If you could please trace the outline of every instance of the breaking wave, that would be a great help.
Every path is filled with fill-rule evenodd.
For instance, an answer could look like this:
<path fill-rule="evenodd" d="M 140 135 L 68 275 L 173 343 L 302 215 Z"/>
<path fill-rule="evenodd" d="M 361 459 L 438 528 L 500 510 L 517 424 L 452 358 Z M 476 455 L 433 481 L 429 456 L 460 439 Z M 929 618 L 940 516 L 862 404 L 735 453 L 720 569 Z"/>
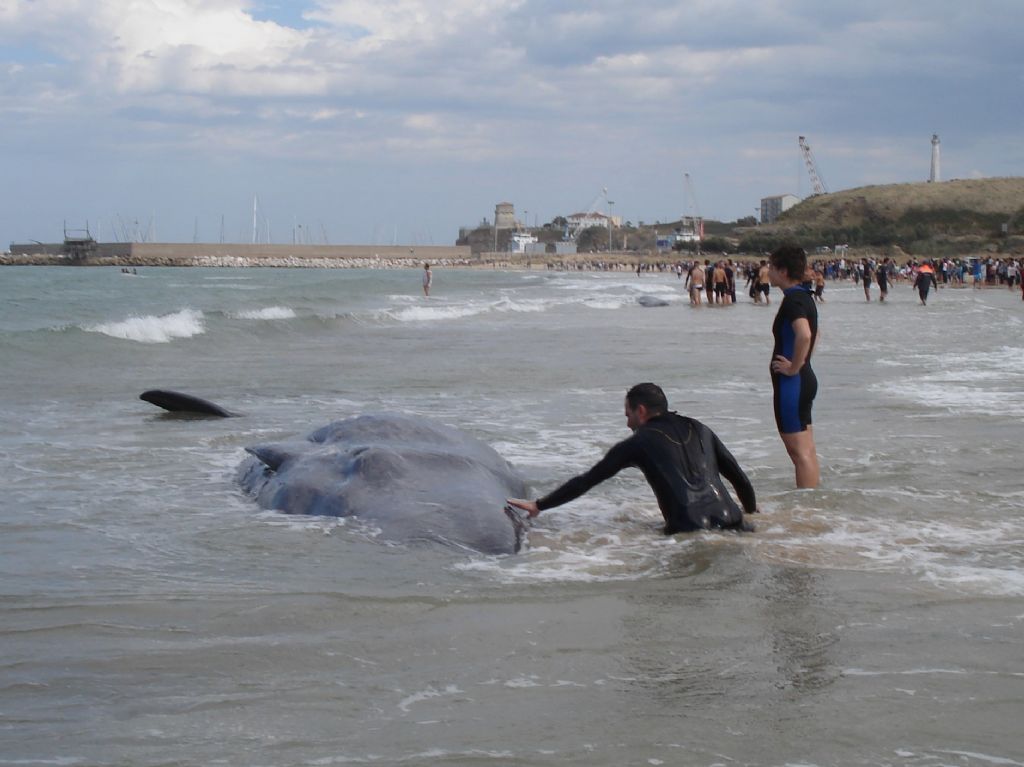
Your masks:
<path fill-rule="evenodd" d="M 121 321 L 102 323 L 81 327 L 84 331 L 106 335 L 114 338 L 145 343 L 167 343 L 173 340 L 201 335 L 205 332 L 204 316 L 201 311 L 187 308 L 174 313 L 158 316 L 151 315 L 130 317 Z"/>
<path fill-rule="evenodd" d="M 288 307 L 280 306 L 272 306 L 259 309 L 243 310 L 234 313 L 230 315 L 238 319 L 261 320 L 284 320 L 293 319 L 297 316 L 294 310 Z"/>

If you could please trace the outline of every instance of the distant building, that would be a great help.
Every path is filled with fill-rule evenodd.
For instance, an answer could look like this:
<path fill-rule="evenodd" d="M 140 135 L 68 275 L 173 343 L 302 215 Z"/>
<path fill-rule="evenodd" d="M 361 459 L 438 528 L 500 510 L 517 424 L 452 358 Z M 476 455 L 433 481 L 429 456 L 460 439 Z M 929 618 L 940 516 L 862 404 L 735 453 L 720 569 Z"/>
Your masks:
<path fill-rule="evenodd" d="M 656 247 L 659 252 L 665 252 L 675 250 L 677 245 L 689 243 L 700 243 L 702 238 L 689 234 L 676 232 L 664 234 L 660 234 L 655 232 L 656 243 Z"/>
<path fill-rule="evenodd" d="M 575 231 L 581 231 L 586 228 L 595 227 L 607 228 L 610 226 L 616 228 L 621 227 L 621 217 L 613 216 L 609 216 L 596 212 L 591 212 L 587 213 L 575 213 L 566 217 L 570 230 Z"/>
<path fill-rule="evenodd" d="M 495 208 L 495 229 L 512 229 L 516 228 L 514 207 L 513 203 L 503 202 L 497 204 Z"/>
<path fill-rule="evenodd" d="M 684 216 L 677 227 L 669 234 L 659 234 L 655 231 L 656 246 L 660 253 L 674 250 L 676 245 L 690 243 L 699 243 L 703 241 L 704 235 L 704 228 L 703 217 Z"/>
<path fill-rule="evenodd" d="M 539 242 L 537 237 L 524 231 L 519 233 L 518 231 L 512 234 L 509 244 L 509 251 L 515 253 L 530 253 L 537 252 L 544 253 L 544 248 L 543 244 L 538 250 L 535 246 Z"/>
<path fill-rule="evenodd" d="M 800 200 L 797 196 L 790 194 L 785 194 L 781 195 L 761 198 L 761 209 L 760 224 L 770 224 L 775 222 L 782 213 L 798 204 Z"/>

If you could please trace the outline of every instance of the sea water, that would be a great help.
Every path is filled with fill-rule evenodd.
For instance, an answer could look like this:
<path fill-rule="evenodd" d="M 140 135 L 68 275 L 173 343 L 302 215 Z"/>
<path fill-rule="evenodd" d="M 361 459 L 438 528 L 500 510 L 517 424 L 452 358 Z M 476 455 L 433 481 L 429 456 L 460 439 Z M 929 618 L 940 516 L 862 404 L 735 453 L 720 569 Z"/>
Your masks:
<path fill-rule="evenodd" d="M 793 491 L 793 470 L 774 427 L 768 372 L 774 304 L 693 309 L 671 274 L 462 271 L 437 269 L 431 297 L 421 295 L 419 271 L 140 269 L 9 267 L 0 270 L 0 765 L 660 765 L 1024 765 L 1024 472 L 1024 301 L 1008 290 L 942 289 L 923 308 L 908 285 L 895 285 L 886 304 L 869 303 L 853 283 L 829 283 L 813 362 L 820 381 L 814 428 L 823 469 L 819 490 Z M 293 517 L 259 509 L 233 482 L 246 445 L 305 433 L 329 421 L 367 412 L 394 411 L 433 417 L 486 441 L 524 472 L 538 495 L 588 467 L 627 432 L 621 404 L 626 388 L 647 379 L 665 387 L 673 408 L 713 427 L 753 480 L 761 509 L 756 534 L 702 533 L 664 538 L 651 492 L 639 472 L 627 470 L 572 504 L 540 515 L 524 554 L 498 557 L 428 545 L 397 545 L 355 520 Z M 137 398 L 148 387 L 183 390 L 243 414 L 231 420 L 170 416 Z M 668 307 L 641 308 L 644 293 L 668 299 Z"/>

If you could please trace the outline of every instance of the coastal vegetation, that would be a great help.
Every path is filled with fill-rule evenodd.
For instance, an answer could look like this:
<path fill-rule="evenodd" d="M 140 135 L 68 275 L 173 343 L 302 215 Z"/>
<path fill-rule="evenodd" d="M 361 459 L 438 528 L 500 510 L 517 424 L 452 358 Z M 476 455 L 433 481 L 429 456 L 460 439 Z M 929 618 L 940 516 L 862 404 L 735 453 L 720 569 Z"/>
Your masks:
<path fill-rule="evenodd" d="M 738 249 L 750 252 L 767 252 L 783 241 L 797 242 L 809 250 L 845 244 L 854 249 L 886 250 L 916 256 L 953 256 L 987 252 L 1019 255 L 1024 252 L 1024 178 L 999 178 L 929 183 L 899 184 L 863 187 L 809 198 L 782 214 L 776 223 L 736 231 Z"/>

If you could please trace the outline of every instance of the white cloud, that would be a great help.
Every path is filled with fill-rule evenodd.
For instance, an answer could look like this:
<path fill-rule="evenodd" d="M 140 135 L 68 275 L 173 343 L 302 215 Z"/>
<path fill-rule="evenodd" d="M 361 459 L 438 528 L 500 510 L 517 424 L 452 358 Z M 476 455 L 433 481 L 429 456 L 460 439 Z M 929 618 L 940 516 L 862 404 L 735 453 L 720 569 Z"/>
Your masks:
<path fill-rule="evenodd" d="M 216 94 L 294 94 L 323 92 L 326 83 L 309 72 L 309 63 L 301 58 L 309 33 L 254 19 L 237 0 L 98 0 L 88 3 L 63 0 L 17 0 L 3 12 L 9 39 L 31 40 L 55 57 L 66 59 L 74 69 L 65 73 L 70 83 L 127 94 L 168 91 Z"/>
<path fill-rule="evenodd" d="M 423 43 L 439 43 L 475 33 L 485 33 L 502 14 L 514 9 L 521 3 L 504 0 L 446 0 L 440 3 L 433 0 L 319 0 L 317 9 L 309 13 L 309 18 L 330 26 L 355 42 L 358 50 L 376 49 L 384 46 Z"/>

